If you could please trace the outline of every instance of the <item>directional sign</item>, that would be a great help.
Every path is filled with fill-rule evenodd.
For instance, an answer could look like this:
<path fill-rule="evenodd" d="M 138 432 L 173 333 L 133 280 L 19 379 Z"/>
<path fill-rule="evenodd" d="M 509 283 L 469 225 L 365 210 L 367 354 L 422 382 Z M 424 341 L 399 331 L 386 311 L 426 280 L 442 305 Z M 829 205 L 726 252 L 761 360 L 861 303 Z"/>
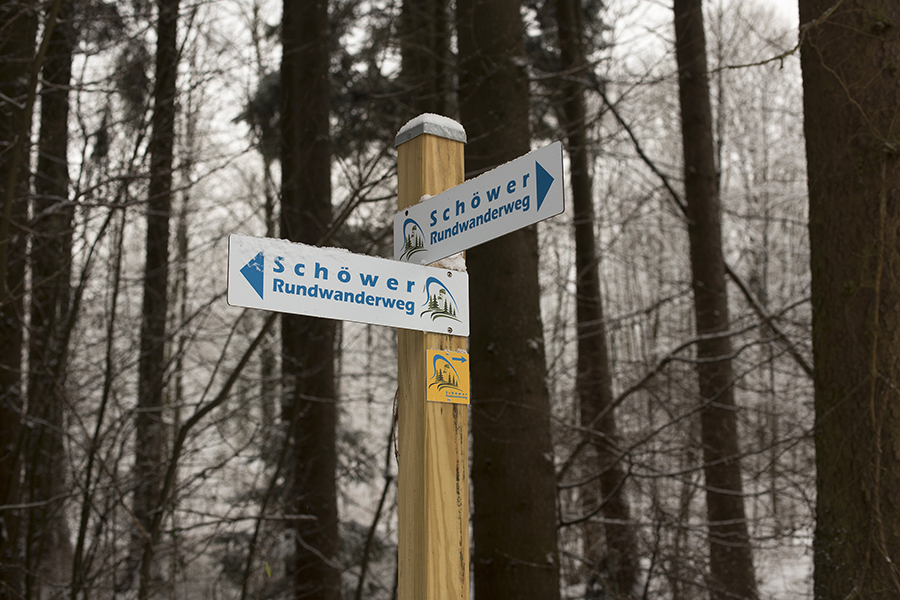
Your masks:
<path fill-rule="evenodd" d="M 557 142 L 546 147 L 534 151 L 397 213 L 394 218 L 394 258 L 409 263 L 428 264 L 553 216 L 564 211 L 562 144 Z"/>
<path fill-rule="evenodd" d="M 426 354 L 427 401 L 438 402 L 446 402 L 458 404 L 469 404 L 469 369 L 468 354 L 464 352 L 432 349 L 427 349 Z"/>
<path fill-rule="evenodd" d="M 229 305 L 389 326 L 407 329 L 464 336 L 469 335 L 468 277 L 465 272 L 402 263 L 388 259 L 354 254 L 342 249 L 316 247 L 269 238 L 231 235 L 229 239 L 227 300 Z"/>

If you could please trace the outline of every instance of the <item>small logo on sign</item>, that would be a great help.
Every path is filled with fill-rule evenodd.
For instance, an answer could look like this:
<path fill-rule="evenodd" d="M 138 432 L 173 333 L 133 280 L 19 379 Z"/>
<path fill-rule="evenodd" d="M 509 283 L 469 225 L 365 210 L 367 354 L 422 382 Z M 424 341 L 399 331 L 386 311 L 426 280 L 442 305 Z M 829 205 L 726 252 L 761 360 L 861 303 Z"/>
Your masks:
<path fill-rule="evenodd" d="M 264 276 L 264 254 L 261 250 L 257 255 L 241 268 L 240 272 L 262 300 L 263 298 Z"/>
<path fill-rule="evenodd" d="M 442 356 L 436 355 L 434 359 L 433 369 L 434 373 L 432 380 L 429 384 L 429 387 L 435 387 L 439 392 L 447 389 L 463 391 L 460 389 L 459 375 L 453 365 Z M 443 361 L 439 365 L 438 361 Z"/>
<path fill-rule="evenodd" d="M 449 289 L 438 279 L 434 277 L 429 277 L 426 282 L 425 289 L 427 299 L 423 306 L 427 307 L 420 313 L 420 317 L 426 315 L 430 316 L 432 321 L 442 318 L 446 318 L 459 322 L 457 315 L 458 311 L 458 304 Z"/>
<path fill-rule="evenodd" d="M 408 218 L 403 225 L 403 230 L 404 246 L 399 260 L 408 262 L 412 256 L 420 252 L 425 251 L 425 238 L 422 229 L 414 219 Z"/>

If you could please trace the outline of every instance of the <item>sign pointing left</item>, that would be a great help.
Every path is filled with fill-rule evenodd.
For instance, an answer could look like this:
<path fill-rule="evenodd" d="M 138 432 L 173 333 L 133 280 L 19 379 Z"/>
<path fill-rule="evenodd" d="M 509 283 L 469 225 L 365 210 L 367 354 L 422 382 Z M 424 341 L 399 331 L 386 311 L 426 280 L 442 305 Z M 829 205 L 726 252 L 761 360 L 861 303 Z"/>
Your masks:
<path fill-rule="evenodd" d="M 230 305 L 439 333 L 467 336 L 469 332 L 468 275 L 464 272 L 404 263 L 382 258 L 353 254 L 343 249 L 314 247 L 271 238 L 231 235 L 229 239 L 227 300 Z"/>

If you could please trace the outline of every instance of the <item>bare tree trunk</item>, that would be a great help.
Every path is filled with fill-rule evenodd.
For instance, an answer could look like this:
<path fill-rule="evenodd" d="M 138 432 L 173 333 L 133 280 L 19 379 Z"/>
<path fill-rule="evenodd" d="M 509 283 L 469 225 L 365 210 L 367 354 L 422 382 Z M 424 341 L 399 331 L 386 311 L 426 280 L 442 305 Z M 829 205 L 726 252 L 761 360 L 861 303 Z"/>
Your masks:
<path fill-rule="evenodd" d="M 69 318 L 73 206 L 69 198 L 69 181 L 67 155 L 68 143 L 69 88 L 75 36 L 71 2 L 65 2 L 51 36 L 44 64 L 39 149 L 33 207 L 32 242 L 30 261 L 32 278 L 29 334 L 28 423 L 28 460 L 25 465 L 26 492 L 29 504 L 35 506 L 29 512 L 29 528 L 26 540 L 26 598 L 54 597 L 62 593 L 71 576 L 72 548 L 63 499 L 68 488 L 64 445 L 65 383 Z"/>
<path fill-rule="evenodd" d="M 900 56 L 900 6 L 893 0 L 800 0 L 801 51 L 808 178 L 815 380 L 817 499 L 814 550 L 814 597 L 826 600 L 849 598 L 883 600 L 900 598 L 900 459 L 897 450 L 900 445 L 900 362 L 900 238 L 900 92 L 897 67 Z"/>
<path fill-rule="evenodd" d="M 400 81 L 404 88 L 404 101 L 409 107 L 408 112 L 413 116 L 423 113 L 433 113 L 449 116 L 455 107 L 452 94 L 450 36 L 450 11 L 449 0 L 403 0 L 400 34 L 401 63 L 402 67 Z"/>
<path fill-rule="evenodd" d="M 539 299 L 537 229 L 531 226 L 467 251 L 467 266 L 470 275 L 473 457 L 474 511 L 473 524 L 475 597 L 492 599 L 559 598 L 559 569 L 556 523 L 556 486 L 550 435 L 550 411 Z M 469 140 L 466 152 L 466 171 L 474 174 L 517 157 L 530 151 L 529 84 L 524 64 L 523 25 L 518 0 L 457 0 L 460 71 L 460 112 Z"/>
<path fill-rule="evenodd" d="M 743 499 L 736 414 L 733 390 L 727 292 L 721 238 L 720 212 L 713 140 L 702 7 L 702 0 L 675 0 L 674 10 L 684 157 L 685 192 L 696 324 L 700 340 L 697 346 L 699 390 L 703 405 L 700 415 L 709 528 L 708 537 L 710 552 L 710 590 L 712 599 L 757 598 L 757 592 Z"/>
<path fill-rule="evenodd" d="M 612 377 L 607 347 L 604 317 L 600 286 L 599 261 L 594 230 L 593 182 L 590 170 L 583 79 L 589 75 L 584 54 L 582 0 L 557 0 L 556 13 L 560 46 L 564 114 L 570 164 L 575 242 L 577 345 L 578 351 L 576 389 L 579 401 L 581 424 L 590 440 L 588 460 L 583 461 L 589 474 L 599 473 L 599 477 L 582 488 L 582 508 L 588 514 L 600 512 L 605 518 L 604 530 L 606 541 L 605 553 L 595 525 L 589 520 L 585 526 L 585 557 L 589 566 L 588 593 L 597 598 L 610 591 L 614 597 L 630 597 L 637 582 L 638 557 L 635 531 L 631 523 L 630 508 L 624 487 L 625 477 L 622 467 L 615 416 L 612 407 Z M 599 565 L 605 563 L 609 581 L 603 582 Z"/>
<path fill-rule="evenodd" d="M 337 419 L 334 362 L 335 326 L 334 321 L 291 315 L 282 315 L 282 374 L 284 401 L 284 416 L 289 428 L 288 443 L 292 444 L 292 466 L 286 510 L 294 519 L 287 522 L 294 535 L 294 555 L 287 561 L 287 572 L 294 582 L 294 598 L 336 600 L 341 596 L 340 567 L 336 564 L 339 544 L 335 473 L 336 465 L 336 429 Z M 330 48 L 327 0 L 285 1 L 283 7 L 282 107 L 282 180 L 281 235 L 289 240 L 313 244 L 319 243 L 331 223 L 331 151 L 329 133 L 329 66 Z M 301 520 L 300 515 L 315 517 Z"/>
<path fill-rule="evenodd" d="M 20 541 L 20 523 L 23 515 L 7 506 L 20 504 L 20 490 L 23 397 L 22 380 L 22 359 L 24 316 L 24 287 L 27 207 L 29 184 L 27 157 L 30 120 L 28 97 L 34 58 L 37 23 L 36 2 L 5 0 L 0 3 L 0 123 L 0 200 L 3 204 L 0 219 L 0 334 L 0 409 L 0 599 L 6 600 L 20 597 L 23 592 L 23 559 Z"/>
<path fill-rule="evenodd" d="M 139 527 L 133 533 L 129 577 L 140 564 L 138 593 L 141 600 L 151 597 L 162 576 L 154 567 L 152 531 L 154 518 L 160 518 L 160 497 L 167 455 L 167 430 L 164 418 L 166 387 L 166 322 L 168 313 L 169 227 L 172 199 L 173 158 L 178 64 L 177 27 L 179 0 L 158 0 L 156 71 L 151 139 L 149 143 L 150 161 L 150 175 L 147 210 L 146 259 L 144 274 L 136 427 L 133 509 Z"/>

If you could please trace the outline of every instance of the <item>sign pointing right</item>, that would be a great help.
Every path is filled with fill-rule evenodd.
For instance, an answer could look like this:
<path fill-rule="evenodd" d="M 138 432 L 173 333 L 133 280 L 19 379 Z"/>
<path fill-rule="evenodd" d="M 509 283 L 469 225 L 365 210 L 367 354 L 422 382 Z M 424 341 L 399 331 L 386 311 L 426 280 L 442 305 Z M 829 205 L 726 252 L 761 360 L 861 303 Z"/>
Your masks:
<path fill-rule="evenodd" d="M 553 176 L 548 173 L 538 162 L 535 162 L 535 166 L 538 192 L 537 203 L 537 211 L 540 212 L 544 200 L 554 180 Z"/>
<path fill-rule="evenodd" d="M 429 264 L 563 212 L 564 206 L 562 146 L 559 141 L 549 146 L 533 151 L 446 191 L 397 213 L 394 219 L 394 256 L 396 260 L 422 264 Z"/>

